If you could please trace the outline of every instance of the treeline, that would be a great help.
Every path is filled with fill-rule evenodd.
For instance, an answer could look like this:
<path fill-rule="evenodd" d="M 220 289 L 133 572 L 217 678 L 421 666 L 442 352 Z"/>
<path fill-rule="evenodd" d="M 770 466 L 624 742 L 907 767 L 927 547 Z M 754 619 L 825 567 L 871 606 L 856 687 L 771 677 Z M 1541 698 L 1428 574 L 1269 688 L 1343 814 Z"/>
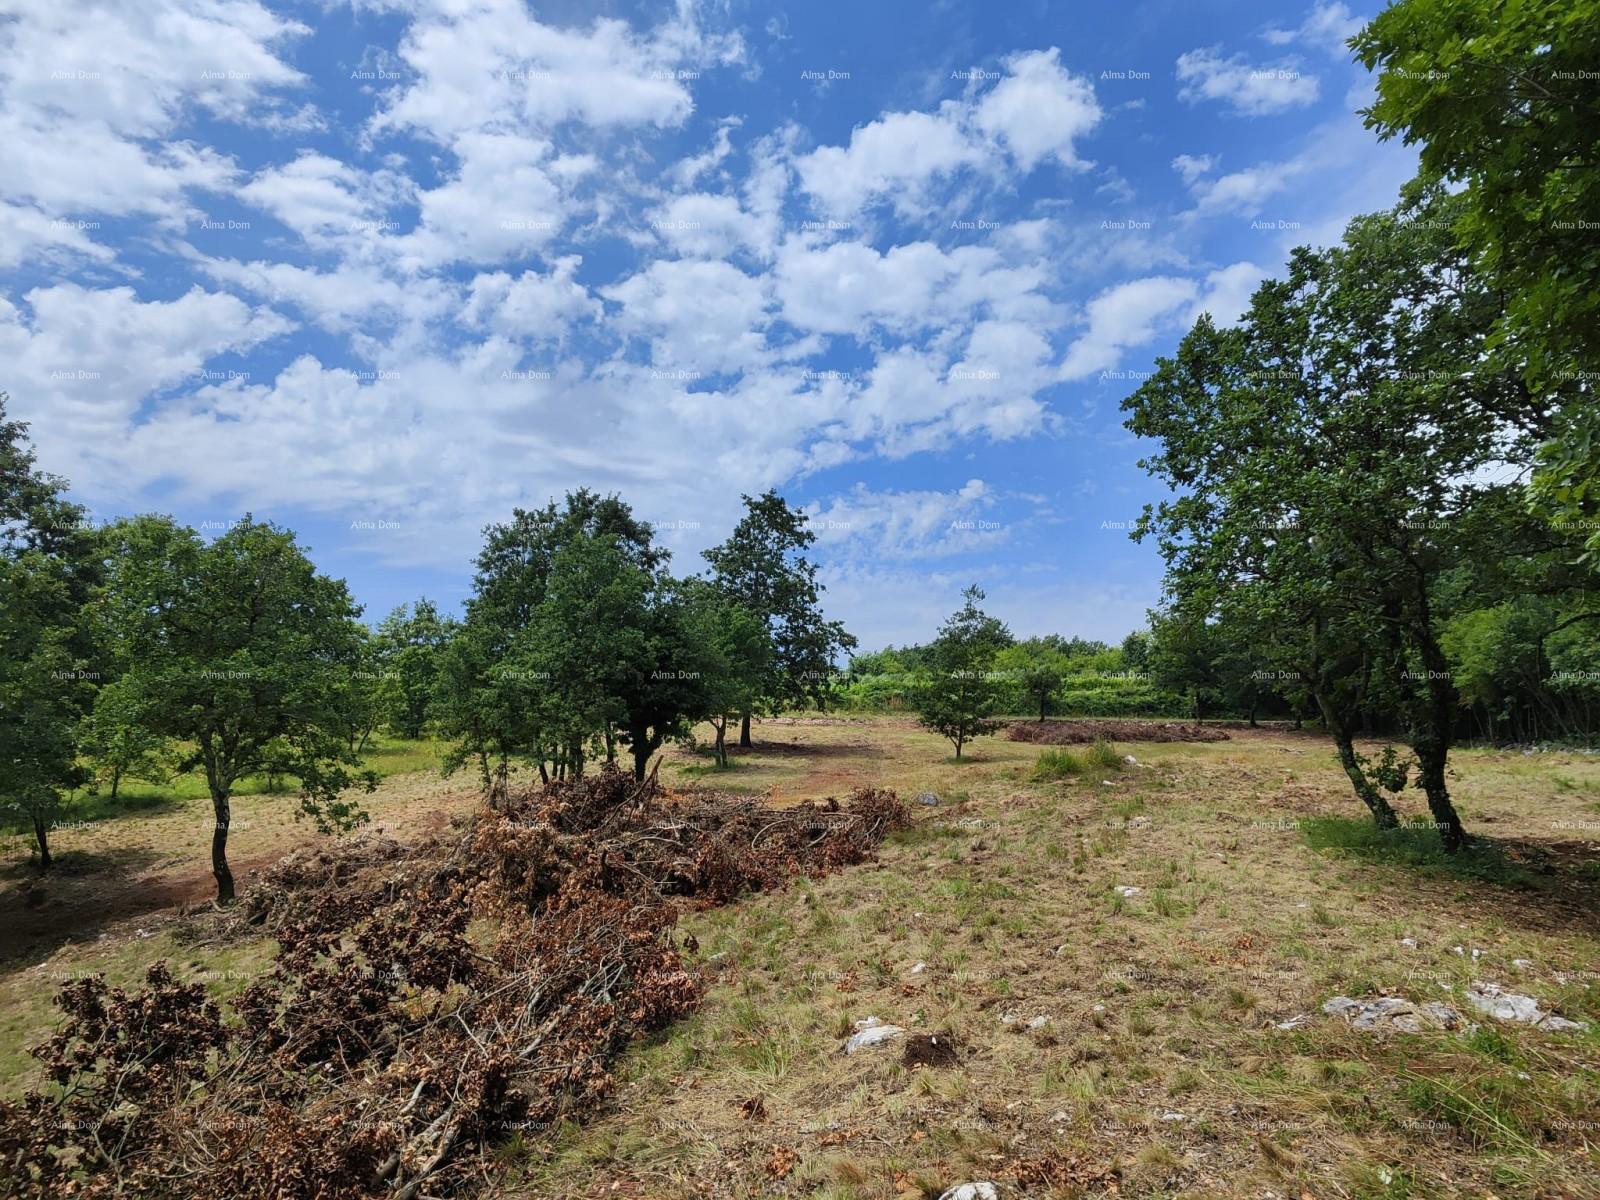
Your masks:
<path fill-rule="evenodd" d="M 411 739 L 431 734 L 447 740 L 446 770 L 472 765 L 491 799 L 503 796 L 519 763 L 547 779 L 579 776 L 590 762 L 627 756 L 641 779 L 653 752 L 709 720 L 723 765 L 730 723 L 748 745 L 750 715 L 825 701 L 835 661 L 855 644 L 839 624 L 824 619 L 805 517 L 772 491 L 752 499 L 729 539 L 708 552 L 704 575 L 674 576 L 666 552 L 620 498 L 583 491 L 488 528 L 464 618 L 450 618 L 426 600 L 403 606 L 370 630 L 343 581 L 320 574 L 291 532 L 247 516 L 210 541 L 166 516 L 140 515 L 96 527 L 67 496 L 65 481 L 37 470 L 25 424 L 8 421 L 0 393 L 0 814 L 34 834 L 40 866 L 51 865 L 49 831 L 80 788 L 108 788 L 113 798 L 128 778 L 164 782 L 188 773 L 202 774 L 214 809 L 212 866 L 221 900 L 235 893 L 226 853 L 233 795 L 241 780 L 257 775 L 296 781 L 301 812 L 324 831 L 348 829 L 365 819 L 356 796 L 377 784 L 362 756 L 379 727 Z"/>
<path fill-rule="evenodd" d="M 1014 716 L 1145 717 L 1179 717 L 1190 713 L 1192 705 L 1184 693 L 1167 688 L 1149 672 L 1147 633 L 1132 633 L 1118 646 L 1074 636 L 1050 635 L 1008 640 L 997 648 L 986 669 L 997 686 L 996 710 Z M 894 647 L 855 656 L 839 679 L 835 702 L 844 710 L 859 712 L 915 711 L 930 674 L 938 669 L 938 646 L 932 643 Z"/>
<path fill-rule="evenodd" d="M 1381 827 L 1398 823 L 1389 797 L 1415 780 L 1447 849 L 1468 842 L 1448 791 L 1447 754 L 1464 732 L 1523 739 L 1595 732 L 1600 623 L 1600 408 L 1594 401 L 1600 361 L 1600 191 L 1593 186 L 1599 98 L 1580 70 L 1598 48 L 1594 4 L 1524 4 L 1513 22 L 1488 1 L 1399 0 L 1351 40 L 1358 57 L 1381 74 L 1368 125 L 1421 146 L 1422 172 L 1393 210 L 1355 219 L 1335 248 L 1295 250 L 1282 277 L 1262 284 L 1238 325 L 1222 329 L 1205 316 L 1125 404 L 1130 430 L 1159 444 L 1144 464 L 1176 497 L 1146 510 L 1135 536 L 1153 538 L 1166 560 L 1166 598 L 1153 638 L 1197 697 L 1249 671 L 1287 683 L 1278 694 L 1316 707 L 1354 789 Z M 1355 750 L 1354 738 L 1371 727 L 1399 731 L 1408 751 L 1369 760 Z"/>

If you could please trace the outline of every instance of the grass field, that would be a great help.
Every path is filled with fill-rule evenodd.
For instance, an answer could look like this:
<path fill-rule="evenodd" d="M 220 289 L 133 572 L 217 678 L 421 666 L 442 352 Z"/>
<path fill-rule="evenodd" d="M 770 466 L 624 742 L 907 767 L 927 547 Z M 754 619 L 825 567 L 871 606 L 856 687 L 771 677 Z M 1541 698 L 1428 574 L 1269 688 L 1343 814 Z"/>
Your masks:
<path fill-rule="evenodd" d="M 584 1126 L 558 1129 L 505 1148 L 501 1196 L 933 1197 L 956 1182 L 991 1180 L 1008 1196 L 1540 1197 L 1600 1196 L 1600 756 L 1461 751 L 1452 786 L 1479 847 L 1453 861 L 1424 827 L 1379 837 L 1365 825 L 1325 742 L 1306 733 L 1234 731 L 1229 742 L 1117 745 L 1121 757 L 1035 772 L 1043 747 L 985 738 L 958 765 L 946 744 L 899 717 L 765 721 L 728 771 L 684 749 L 671 752 L 661 774 L 668 784 L 759 792 L 780 805 L 876 785 L 940 796 L 886 846 L 879 862 L 685 919 L 712 990 L 699 1014 L 627 1054 L 614 1104 Z M 185 801 L 61 833 L 63 872 L 39 886 L 12 844 L 0 904 L 43 931 L 0 964 L 0 1072 L 14 1093 L 30 1065 L 21 1049 L 49 1028 L 52 984 L 85 970 L 132 982 L 156 956 L 227 995 L 243 986 L 271 955 L 270 942 L 209 942 L 207 922 L 172 905 L 205 897 L 204 801 Z M 1589 1027 L 1564 1035 L 1482 1018 L 1476 1033 L 1369 1034 L 1319 1011 L 1329 996 L 1395 995 L 1456 1006 L 1470 981 L 1498 981 Z M 374 821 L 404 837 L 472 806 L 459 781 L 396 772 L 370 800 Z M 241 799 L 235 863 L 265 862 L 313 834 L 290 820 L 291 798 Z M 956 1048 L 948 1065 L 906 1064 L 901 1041 L 845 1057 L 841 1043 L 868 1016 Z"/>

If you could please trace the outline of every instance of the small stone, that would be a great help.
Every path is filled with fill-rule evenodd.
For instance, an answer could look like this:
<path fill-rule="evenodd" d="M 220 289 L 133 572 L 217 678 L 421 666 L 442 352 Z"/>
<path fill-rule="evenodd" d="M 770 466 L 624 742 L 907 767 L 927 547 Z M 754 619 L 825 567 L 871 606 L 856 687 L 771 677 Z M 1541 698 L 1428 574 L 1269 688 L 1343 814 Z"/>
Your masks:
<path fill-rule="evenodd" d="M 1452 949 L 1455 954 L 1459 956 L 1465 956 L 1465 952 L 1464 947 L 1460 945 L 1456 945 Z"/>
<path fill-rule="evenodd" d="M 1127 755 L 1123 757 L 1125 762 L 1131 765 L 1138 765 L 1138 761 L 1133 755 Z"/>
<path fill-rule="evenodd" d="M 1400 945 L 1410 948 L 1416 948 L 1417 944 L 1416 939 L 1409 937 L 1400 939 Z"/>
<path fill-rule="evenodd" d="M 907 1031 L 903 1028 L 895 1025 L 883 1023 L 876 1018 L 867 1018 L 865 1022 L 856 1022 L 857 1032 L 845 1043 L 844 1050 L 845 1054 L 854 1054 L 861 1050 L 878 1046 L 905 1036 Z"/>
<path fill-rule="evenodd" d="M 940 805 L 940 799 L 937 794 L 930 792 L 921 792 L 916 797 L 916 802 L 921 805 L 933 807 Z"/>
<path fill-rule="evenodd" d="M 943 1193 L 938 1200 L 999 1200 L 999 1194 L 994 1184 L 986 1181 L 979 1181 L 954 1186 Z"/>
<path fill-rule="evenodd" d="M 1276 1023 L 1275 1028 L 1286 1031 L 1292 1030 L 1300 1027 L 1308 1022 L 1311 1018 L 1310 1013 L 1303 1013 L 1292 1017 L 1282 1022 Z"/>
<path fill-rule="evenodd" d="M 1102 780 L 1102 784 L 1105 786 L 1114 786 L 1113 781 L 1107 780 Z"/>
<path fill-rule="evenodd" d="M 1512 959 L 1512 966 L 1519 970 L 1526 970 L 1532 968 L 1535 964 L 1530 960 L 1522 958 Z"/>
<path fill-rule="evenodd" d="M 1063 1110 L 1059 1110 L 1048 1119 L 1053 1123 L 1060 1123 L 1070 1120 L 1070 1115 Z"/>
<path fill-rule="evenodd" d="M 1144 816 L 1137 816 L 1130 819 L 1127 824 L 1129 828 L 1142 828 L 1149 827 L 1152 823 L 1151 818 Z"/>
<path fill-rule="evenodd" d="M 927 972 L 927 963 L 920 961 L 912 966 L 909 973 L 913 975 L 919 975 Z"/>
<path fill-rule="evenodd" d="M 1027 1028 L 1036 1030 L 1043 1028 L 1048 1025 L 1050 1020 L 1048 1016 L 1041 1015 L 1030 1019 L 1027 1023 Z"/>
<path fill-rule="evenodd" d="M 1130 898 L 1139 894 L 1143 890 L 1136 886 L 1120 885 L 1116 887 L 1117 893 L 1124 898 Z"/>
<path fill-rule="evenodd" d="M 1174 1122 L 1186 1120 L 1186 1116 L 1178 1112 L 1170 1111 L 1162 1114 L 1160 1118 L 1163 1122 Z"/>

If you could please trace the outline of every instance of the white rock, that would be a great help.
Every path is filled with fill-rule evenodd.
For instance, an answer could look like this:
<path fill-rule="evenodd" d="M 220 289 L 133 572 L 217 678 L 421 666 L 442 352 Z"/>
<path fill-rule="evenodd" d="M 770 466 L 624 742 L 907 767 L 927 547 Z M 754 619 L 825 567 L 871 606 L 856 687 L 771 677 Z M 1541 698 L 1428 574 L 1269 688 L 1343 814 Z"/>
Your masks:
<path fill-rule="evenodd" d="M 1129 828 L 1142 828 L 1149 827 L 1152 823 L 1151 818 L 1144 816 L 1137 816 L 1130 819 L 1127 824 Z"/>
<path fill-rule="evenodd" d="M 1484 1014 L 1498 1020 L 1524 1023 L 1547 1031 L 1568 1032 L 1583 1029 L 1583 1024 L 1543 1011 L 1534 997 L 1510 992 L 1493 982 L 1474 982 L 1468 986 L 1465 996 L 1467 1002 Z"/>
<path fill-rule="evenodd" d="M 947 1190 L 940 1196 L 939 1200 L 999 1200 L 998 1190 L 992 1182 L 978 1181 L 955 1186 Z"/>
<path fill-rule="evenodd" d="M 1436 1001 L 1431 1001 L 1418 1005 L 1402 997 L 1381 997 L 1365 1001 L 1337 995 L 1326 1002 L 1321 1009 L 1325 1014 L 1343 1016 L 1357 1029 L 1370 1030 L 1390 1029 L 1414 1033 L 1433 1028 L 1456 1029 L 1466 1025 L 1460 1014 L 1448 1006 Z"/>
<path fill-rule="evenodd" d="M 1050 1018 L 1047 1016 L 1041 1015 L 1030 1019 L 1027 1023 L 1028 1029 L 1038 1029 L 1043 1028 L 1049 1024 Z"/>
<path fill-rule="evenodd" d="M 1113 781 L 1109 780 L 1102 780 L 1102 784 L 1105 786 L 1114 786 Z"/>
<path fill-rule="evenodd" d="M 907 1031 L 899 1026 L 878 1022 L 874 1019 L 875 1024 L 861 1028 L 845 1043 L 844 1050 L 845 1054 L 853 1054 L 861 1050 L 878 1046 L 904 1036 Z"/>
<path fill-rule="evenodd" d="M 1170 1111 L 1162 1114 L 1160 1119 L 1164 1122 L 1174 1122 L 1186 1120 L 1185 1114 L 1177 1112 Z"/>
<path fill-rule="evenodd" d="M 1138 765 L 1138 761 L 1133 755 L 1127 755 L 1123 757 L 1125 762 L 1132 765 Z"/>
<path fill-rule="evenodd" d="M 1014 1012 L 1006 1012 L 1000 1016 L 1001 1023 L 1009 1026 L 1019 1023 L 1021 1019 L 1020 1015 Z"/>
<path fill-rule="evenodd" d="M 1482 957 L 1484 952 L 1478 948 L 1473 948 L 1471 951 L 1471 957 L 1475 961 Z"/>
<path fill-rule="evenodd" d="M 1459 945 L 1452 947 L 1454 953 L 1459 956 L 1465 956 L 1465 951 L 1463 947 Z"/>
<path fill-rule="evenodd" d="M 1282 1022 L 1276 1023 L 1275 1028 L 1286 1031 L 1296 1029 L 1307 1023 L 1311 1018 L 1310 1013 L 1303 1013 L 1292 1017 Z"/>
<path fill-rule="evenodd" d="M 922 961 L 918 961 L 910 970 L 910 974 L 914 975 L 918 975 L 926 972 L 928 968 L 926 963 Z"/>
<path fill-rule="evenodd" d="M 1416 948 L 1417 944 L 1416 939 L 1409 937 L 1400 939 L 1400 945 L 1410 948 Z"/>
<path fill-rule="evenodd" d="M 1531 960 L 1522 958 L 1512 959 L 1512 966 L 1520 970 L 1526 970 L 1532 968 L 1534 964 Z"/>
<path fill-rule="evenodd" d="M 1053 1123 L 1060 1123 L 1070 1120 L 1070 1116 L 1065 1110 L 1059 1110 L 1048 1119 Z"/>
<path fill-rule="evenodd" d="M 1130 898 L 1141 893 L 1141 889 L 1136 886 L 1119 885 L 1115 889 L 1119 895 L 1125 898 Z"/>

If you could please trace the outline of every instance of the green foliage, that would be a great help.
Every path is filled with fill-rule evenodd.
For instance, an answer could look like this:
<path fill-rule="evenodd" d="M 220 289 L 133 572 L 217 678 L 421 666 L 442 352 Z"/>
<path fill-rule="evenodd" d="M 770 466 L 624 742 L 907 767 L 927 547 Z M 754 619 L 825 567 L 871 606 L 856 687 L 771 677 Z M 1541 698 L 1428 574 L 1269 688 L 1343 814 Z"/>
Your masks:
<path fill-rule="evenodd" d="M 1063 747 L 1048 747 L 1041 751 L 1032 770 L 1032 778 L 1039 781 L 1058 780 L 1080 776 L 1084 772 L 1085 764 L 1075 753 Z"/>
<path fill-rule="evenodd" d="M 67 791 L 84 781 L 85 771 L 78 761 L 76 739 L 79 722 L 92 705 L 99 653 L 84 613 L 98 583 L 99 567 L 96 542 L 86 526 L 83 510 L 65 499 L 65 483 L 36 469 L 25 424 L 6 420 L 6 395 L 0 392 L 0 813 L 33 829 L 42 866 L 50 866 L 47 829 L 61 809 Z"/>
<path fill-rule="evenodd" d="M 817 567 L 803 554 L 816 540 L 805 515 L 771 489 L 758 497 L 743 496 L 746 512 L 726 541 L 704 552 L 716 587 L 729 601 L 753 616 L 767 628 L 770 646 L 761 657 L 766 675 L 753 711 L 774 711 L 806 705 L 825 707 L 831 697 L 838 658 L 854 649 L 856 641 L 839 622 L 825 620 L 820 605 L 822 587 L 817 581 Z"/>
<path fill-rule="evenodd" d="M 147 698 L 140 692 L 138 675 L 121 677 L 101 686 L 80 731 L 80 753 L 88 759 L 93 775 L 92 787 L 106 787 L 113 803 L 120 797 L 122 784 L 129 779 L 162 784 L 178 772 L 181 758 L 169 739 L 152 729 Z"/>
<path fill-rule="evenodd" d="M 381 719 L 396 735 L 413 740 L 425 736 L 438 686 L 442 653 L 457 624 L 448 618 L 442 617 L 433 603 L 424 597 L 411 606 L 399 605 L 380 624 L 376 632 L 377 664 L 380 672 L 376 690 L 376 702 Z"/>
<path fill-rule="evenodd" d="M 300 810 L 321 830 L 348 829 L 366 818 L 347 791 L 360 784 L 370 790 L 376 777 L 363 769 L 348 732 L 365 638 L 344 582 L 320 574 L 289 532 L 246 516 L 211 543 L 167 518 L 150 516 L 120 522 L 106 531 L 108 561 L 107 624 L 118 631 L 125 686 L 139 697 L 139 713 L 150 732 L 193 747 L 184 767 L 203 769 L 217 818 L 212 860 L 222 900 L 233 896 L 225 852 L 233 784 L 248 774 L 282 774 L 298 781 Z"/>
<path fill-rule="evenodd" d="M 1540 541 L 1514 519 L 1520 488 L 1498 467 L 1532 461 L 1539 413 L 1515 371 L 1483 368 L 1503 298 L 1476 273 L 1450 232 L 1466 201 L 1436 189 L 1414 191 L 1396 210 L 1353 220 L 1338 248 L 1294 251 L 1286 278 L 1261 285 L 1239 326 L 1222 330 L 1205 317 L 1126 403 L 1133 432 L 1160 440 L 1160 450 L 1145 464 L 1179 493 L 1144 514 L 1135 536 L 1155 535 L 1167 564 L 1174 667 L 1152 669 L 1200 697 L 1228 681 L 1218 667 L 1283 672 L 1320 710 L 1357 792 L 1381 824 L 1393 823 L 1393 812 L 1364 778 L 1352 750 L 1353 727 L 1375 716 L 1406 728 L 1431 810 L 1453 848 L 1466 841 L 1446 787 L 1445 763 L 1455 732 L 1457 699 L 1441 637 L 1452 589 L 1501 586 L 1525 570 Z"/>
<path fill-rule="evenodd" d="M 1086 765 L 1104 771 L 1121 770 L 1125 765 L 1122 756 L 1111 742 L 1103 737 L 1096 737 L 1089 745 L 1085 752 Z"/>
<path fill-rule="evenodd" d="M 1477 840 L 1461 851 L 1448 851 L 1438 831 L 1431 823 L 1422 821 L 1382 830 L 1367 822 L 1338 817 L 1305 818 L 1298 824 L 1303 838 L 1312 849 L 1323 852 L 1334 851 L 1373 862 L 1429 873 L 1530 889 L 1540 886 L 1539 878 L 1531 869 L 1510 859 L 1494 844 Z"/>
<path fill-rule="evenodd" d="M 1376 102 L 1366 111 L 1367 123 L 1382 135 L 1419 145 L 1423 179 L 1462 185 L 1463 204 L 1452 223 L 1453 232 L 1471 251 L 1476 269 L 1509 299 L 1489 347 L 1499 362 L 1521 373 L 1531 393 L 1556 400 L 1538 429 L 1548 440 L 1540 457 L 1535 489 L 1557 523 L 1582 531 L 1592 554 L 1600 550 L 1600 418 L 1595 399 L 1595 366 L 1600 360 L 1600 175 L 1596 169 L 1600 95 L 1594 85 L 1594 65 L 1600 61 L 1600 3 L 1595 0 L 1400 0 L 1384 10 L 1352 41 L 1358 58 L 1378 74 Z"/>
<path fill-rule="evenodd" d="M 960 760 L 965 744 L 973 738 L 993 733 L 1000 725 L 992 718 L 1004 700 L 1004 687 L 993 671 L 996 655 L 1013 640 L 1003 623 L 983 612 L 979 605 L 985 595 L 975 584 L 963 591 L 964 606 L 944 622 L 931 648 L 929 668 L 916 693 L 921 724 L 951 741 Z"/>

